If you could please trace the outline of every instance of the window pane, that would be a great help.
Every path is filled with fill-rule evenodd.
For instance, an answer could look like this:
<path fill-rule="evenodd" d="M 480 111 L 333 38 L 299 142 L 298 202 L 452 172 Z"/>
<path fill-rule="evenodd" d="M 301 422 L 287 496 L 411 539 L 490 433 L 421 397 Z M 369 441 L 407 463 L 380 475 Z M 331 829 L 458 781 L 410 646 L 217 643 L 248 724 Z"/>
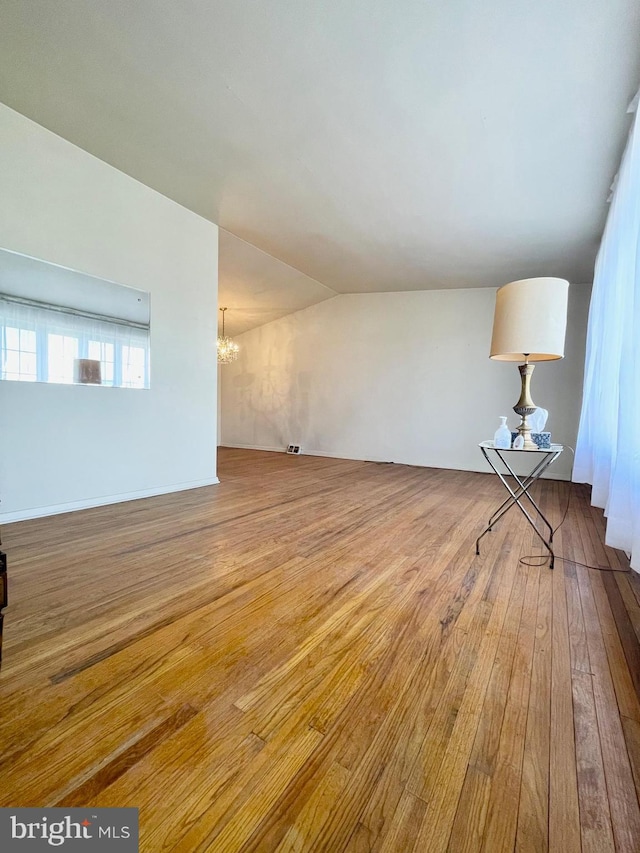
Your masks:
<path fill-rule="evenodd" d="M 74 382 L 74 361 L 78 356 L 78 338 L 55 334 L 48 334 L 48 381 L 69 384 Z"/>
<path fill-rule="evenodd" d="M 6 331 L 6 342 L 7 348 L 15 350 L 19 350 L 19 329 L 11 327 L 7 327 L 5 331 Z"/>
<path fill-rule="evenodd" d="M 36 351 L 36 333 L 32 330 L 20 329 L 20 350 L 35 353 Z"/>
<path fill-rule="evenodd" d="M 33 330 L 6 326 L 4 330 L 5 347 L 2 356 L 2 378 L 20 381 L 35 381 L 37 377 L 37 367 L 35 351 L 36 345 L 36 336 Z"/>
<path fill-rule="evenodd" d="M 102 362 L 109 362 L 113 363 L 114 359 L 114 346 L 112 343 L 90 340 L 88 344 L 88 356 L 90 359 L 99 360 Z"/>
<path fill-rule="evenodd" d="M 145 350 L 141 347 L 131 347 L 126 345 L 122 347 L 122 356 L 123 360 L 122 369 L 122 386 L 129 387 L 143 388 L 145 385 Z"/>
<path fill-rule="evenodd" d="M 20 356 L 19 351 L 7 351 L 5 355 L 4 364 L 4 371 L 12 373 L 19 374 L 20 370 Z"/>
<path fill-rule="evenodd" d="M 37 372 L 36 356 L 35 353 L 20 353 L 20 372 L 24 374 L 29 374 L 35 377 Z"/>

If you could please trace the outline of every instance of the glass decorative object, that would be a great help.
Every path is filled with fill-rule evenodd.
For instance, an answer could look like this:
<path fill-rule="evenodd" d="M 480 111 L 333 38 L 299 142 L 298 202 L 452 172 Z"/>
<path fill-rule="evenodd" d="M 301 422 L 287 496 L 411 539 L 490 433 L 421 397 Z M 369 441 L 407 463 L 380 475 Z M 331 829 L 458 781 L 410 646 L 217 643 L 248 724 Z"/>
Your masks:
<path fill-rule="evenodd" d="M 500 416 L 501 423 L 494 435 L 494 447 L 501 449 L 509 449 L 511 446 L 511 432 L 507 425 L 507 416 Z"/>

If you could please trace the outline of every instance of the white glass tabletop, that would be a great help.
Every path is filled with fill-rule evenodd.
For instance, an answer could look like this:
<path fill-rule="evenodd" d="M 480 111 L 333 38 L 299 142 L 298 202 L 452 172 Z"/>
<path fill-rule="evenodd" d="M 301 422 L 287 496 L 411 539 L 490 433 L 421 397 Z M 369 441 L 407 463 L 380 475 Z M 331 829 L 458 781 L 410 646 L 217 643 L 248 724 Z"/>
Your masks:
<path fill-rule="evenodd" d="M 488 449 L 501 450 L 506 452 L 509 451 L 521 453 L 523 452 L 544 453 L 561 452 L 563 449 L 563 445 L 552 443 L 549 448 L 524 449 L 525 448 L 517 449 L 512 447 L 510 448 L 496 448 L 493 440 L 487 440 L 479 443 L 479 447 Z"/>

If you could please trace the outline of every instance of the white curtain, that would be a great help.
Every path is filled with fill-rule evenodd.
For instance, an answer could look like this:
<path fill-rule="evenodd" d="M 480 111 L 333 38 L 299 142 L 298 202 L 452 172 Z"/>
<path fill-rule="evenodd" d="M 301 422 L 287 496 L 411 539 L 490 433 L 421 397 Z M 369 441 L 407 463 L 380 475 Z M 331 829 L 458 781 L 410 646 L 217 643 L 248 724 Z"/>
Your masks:
<path fill-rule="evenodd" d="M 592 484 L 592 504 L 604 508 L 607 519 L 606 544 L 631 554 L 631 566 L 640 573 L 640 145 L 640 120 L 637 108 L 613 194 L 604 233 L 596 262 L 588 326 L 583 400 L 573 480 Z"/>

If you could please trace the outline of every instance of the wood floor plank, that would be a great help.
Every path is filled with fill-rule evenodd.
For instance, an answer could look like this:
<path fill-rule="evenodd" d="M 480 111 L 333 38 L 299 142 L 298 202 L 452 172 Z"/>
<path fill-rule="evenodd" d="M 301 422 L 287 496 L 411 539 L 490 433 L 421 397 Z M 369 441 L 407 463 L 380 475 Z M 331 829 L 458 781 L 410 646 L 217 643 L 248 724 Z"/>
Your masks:
<path fill-rule="evenodd" d="M 465 776 L 447 849 L 462 853 L 476 853 L 482 849 L 488 807 L 491 791 L 491 776 L 470 762 Z"/>
<path fill-rule="evenodd" d="M 434 851 L 446 850 L 455 817 L 459 794 L 466 775 L 466 771 L 481 714 L 489 678 L 496 655 L 517 569 L 517 563 L 502 574 L 501 591 L 493 608 L 478 654 L 477 661 L 468 683 L 444 757 L 437 775 L 432 798 L 413 848 L 416 852 L 427 848 Z"/>
<path fill-rule="evenodd" d="M 202 825 L 200 824 L 187 834 L 181 842 L 185 849 L 196 851 L 219 851 L 239 850 L 250 837 L 264 815 L 276 802 L 284 789 L 290 784 L 296 773 L 309 757 L 322 738 L 320 733 L 312 729 L 308 729 L 292 740 L 284 754 L 273 762 L 259 785 L 252 790 L 252 797 L 246 798 L 243 805 L 227 823 L 219 834 L 202 838 Z"/>
<path fill-rule="evenodd" d="M 546 853 L 548 849 L 550 732 L 552 636 L 552 574 L 541 570 L 539 577 L 539 589 L 535 639 L 522 774 L 515 848 L 518 853 Z"/>
<path fill-rule="evenodd" d="M 451 601 L 460 602 L 474 598 L 480 605 L 478 619 L 480 625 L 486 625 L 486 610 L 482 595 L 482 583 L 469 586 L 469 578 L 477 575 L 475 564 L 461 579 L 445 570 L 434 587 L 440 592 L 418 602 L 410 621 L 402 623 L 401 630 L 389 645 L 377 668 L 363 684 L 363 688 L 335 722 L 322 746 L 326 756 L 318 755 L 317 768 L 325 766 L 331 753 L 346 767 L 353 769 L 350 786 L 341 799 L 341 810 L 330 818 L 323 828 L 323 849 L 339 849 L 348 842 L 353 831 L 349 821 L 367 820 L 368 843 L 375 843 L 385 828 L 386 810 L 377 797 L 382 789 L 388 794 L 388 808 L 395 808 L 396 784 L 389 786 L 387 772 L 400 767 L 411 768 L 412 756 L 419 749 L 424 725 L 423 714 L 436 698 L 431 690 L 437 686 L 430 678 L 430 670 L 455 636 L 455 620 L 451 618 Z M 264 821 L 259 833 L 252 840 L 252 850 L 272 849 L 286 829 L 282 816 L 294 812 L 313 788 L 313 774 L 299 781 L 295 789 L 289 792 L 290 801 L 278 803 L 277 815 Z M 403 656 L 404 674 L 388 668 L 397 658 L 398 643 L 404 641 L 405 650 Z M 344 725 L 353 719 L 358 719 L 358 737 L 356 741 L 350 727 Z M 485 568 L 485 576 L 493 571 L 494 565 L 488 562 Z M 467 554 L 473 543 L 470 539 L 463 549 Z M 395 748 L 400 744 L 405 745 L 400 756 Z M 428 620 L 428 613 L 433 613 L 437 618 Z M 462 598 L 457 590 L 467 590 Z M 367 800 L 372 786 L 374 796 Z M 356 835 L 361 841 L 364 829 Z"/>
<path fill-rule="evenodd" d="M 395 810 L 393 821 L 379 849 L 381 853 L 403 853 L 411 849 L 414 839 L 422 824 L 428 806 L 424 801 L 405 790 Z"/>
<path fill-rule="evenodd" d="M 576 737 L 577 770 L 581 823 L 582 849 L 584 853 L 612 853 L 615 849 L 601 751 L 593 692 L 592 676 L 575 670 L 572 675 Z"/>
<path fill-rule="evenodd" d="M 212 851 L 222 853 L 361 853 L 420 853 L 626 851 L 640 850 L 640 642 L 640 580 L 629 574 L 606 575 L 558 560 L 554 571 L 517 562 L 544 551 L 516 507 L 503 517 L 475 556 L 475 540 L 505 493 L 494 475 L 220 448 L 220 485 L 10 525 L 1 532 L 9 560 L 10 606 L 6 609 L 4 661 L 0 676 L 0 802 L 4 805 L 139 806 L 142 853 Z M 604 545 L 604 522 L 584 486 L 540 480 L 535 498 L 553 523 L 561 519 L 570 493 L 570 512 L 554 538 L 557 556 L 610 569 L 628 570 L 626 556 Z"/>
<path fill-rule="evenodd" d="M 514 644 L 515 650 L 494 770 L 491 775 L 491 786 L 482 849 L 488 853 L 513 850 L 517 827 L 523 759 L 534 647 L 539 585 L 539 568 L 529 567 L 527 571 L 526 584 L 520 622 Z"/>
<path fill-rule="evenodd" d="M 578 798 L 571 670 L 571 661 L 564 570 L 561 563 L 554 571 L 552 605 L 553 618 L 552 639 L 550 731 L 549 832 L 549 850 L 561 850 L 565 853 L 581 853 L 580 823 Z"/>
<path fill-rule="evenodd" d="M 640 698 L 640 645 L 634 622 L 636 617 L 629 612 L 629 602 L 623 598 L 620 585 L 613 573 L 603 572 L 601 576 L 601 580 L 606 592 L 615 622 L 618 634 L 628 666 L 636 696 Z M 629 588 L 623 585 L 622 589 Z"/>
<path fill-rule="evenodd" d="M 488 552 L 463 611 L 469 618 L 455 620 L 455 629 L 449 634 L 435 634 L 427 642 L 425 653 L 405 699 L 402 724 L 393 723 L 396 743 L 390 756 L 386 759 L 373 791 L 359 819 L 367 827 L 369 844 L 376 849 L 394 825 L 393 832 L 400 831 L 399 837 L 406 837 L 406 832 L 398 826 L 398 820 L 402 820 L 404 812 L 397 809 L 418 767 L 428 773 L 419 759 L 426 743 L 434 744 L 440 725 L 449 718 L 450 698 L 458 692 L 460 683 L 466 682 L 489 618 L 493 605 L 486 597 L 501 562 L 497 556 L 510 549 L 508 533 L 506 537 L 498 536 L 493 544 L 496 551 Z M 405 817 L 412 822 L 416 819 L 417 805 Z"/>
<path fill-rule="evenodd" d="M 337 809 L 339 799 L 349 783 L 351 773 L 339 764 L 333 763 L 320 782 L 312 795 L 307 801 L 295 820 L 276 849 L 276 853 L 300 853 L 310 847 L 312 843 L 317 845 L 322 842 L 321 831 L 332 811 Z"/>
<path fill-rule="evenodd" d="M 491 672 L 480 719 L 470 758 L 470 765 L 482 771 L 489 777 L 493 776 L 495 769 L 505 711 L 509 695 L 509 690 L 519 628 L 527 583 L 527 576 L 524 571 L 519 571 L 516 576 L 498 648 Z"/>
<path fill-rule="evenodd" d="M 629 620 L 633 627 L 636 639 L 636 643 L 640 643 L 640 604 L 635 596 L 629 581 L 629 576 L 620 571 L 613 575 L 624 604 L 624 609 Z"/>
<path fill-rule="evenodd" d="M 597 613 L 591 588 L 592 577 L 587 569 L 578 568 L 578 573 L 584 610 L 586 615 L 587 635 L 592 670 L 593 689 L 612 824 L 617 850 L 632 853 L 637 846 L 637 840 L 640 836 L 640 812 L 613 684 L 603 639 L 599 627 Z"/>
<path fill-rule="evenodd" d="M 622 716 L 622 721 L 624 734 L 636 788 L 636 792 L 640 800 L 640 724 L 636 719 L 632 719 Z"/>

